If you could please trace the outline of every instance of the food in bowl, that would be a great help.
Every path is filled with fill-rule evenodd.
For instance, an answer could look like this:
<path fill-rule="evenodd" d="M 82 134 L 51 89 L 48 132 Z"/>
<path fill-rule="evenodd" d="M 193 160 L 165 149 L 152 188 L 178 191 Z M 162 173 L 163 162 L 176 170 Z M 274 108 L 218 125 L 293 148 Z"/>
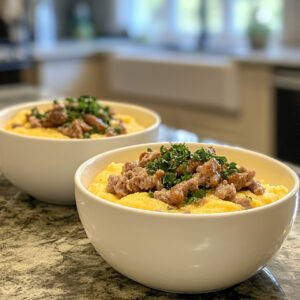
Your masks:
<path fill-rule="evenodd" d="M 145 149 L 150 148 L 155 152 L 160 150 L 161 146 L 169 147 L 170 143 L 156 143 L 130 146 L 103 153 L 89 159 L 78 168 L 75 177 L 75 186 L 76 204 L 81 221 L 88 237 L 95 248 L 105 261 L 122 274 L 146 286 L 162 290 L 180 293 L 200 293 L 223 289 L 232 286 L 249 278 L 266 265 L 280 248 L 291 228 L 296 216 L 298 199 L 299 179 L 296 173 L 286 165 L 268 156 L 241 148 L 218 145 L 213 146 L 218 154 L 227 157 L 228 161 L 238 162 L 240 166 L 247 166 L 255 171 L 258 179 L 262 178 L 271 185 L 283 185 L 290 191 L 282 198 L 269 204 L 253 209 L 246 209 L 234 212 L 203 214 L 166 213 L 133 208 L 108 201 L 90 192 L 89 188 L 99 172 L 106 169 L 111 162 L 124 163 L 136 160 Z M 191 152 L 207 148 L 211 145 L 198 143 L 186 143 Z"/>
<path fill-rule="evenodd" d="M 110 107 L 120 115 L 127 115 L 133 118 L 137 123 L 143 127 L 141 131 L 130 133 L 117 135 L 113 137 L 89 138 L 53 138 L 42 136 L 33 136 L 25 134 L 20 134 L 14 131 L 6 130 L 5 127 L 19 112 L 25 110 L 29 111 L 34 107 L 38 107 L 40 111 L 46 110 L 53 106 L 53 101 L 37 101 L 15 105 L 0 110 L 0 168 L 6 178 L 23 191 L 40 200 L 47 202 L 58 204 L 75 204 L 74 189 L 74 174 L 79 165 L 86 160 L 94 155 L 118 148 L 135 144 L 140 144 L 157 141 L 160 119 L 159 115 L 155 112 L 141 106 L 118 102 L 101 100 L 101 105 Z M 45 128 L 43 132 L 53 129 L 51 128 Z M 128 124 L 125 122 L 128 130 Z"/>
<path fill-rule="evenodd" d="M 98 138 L 115 136 L 130 133 L 138 132 L 144 129 L 144 126 L 138 124 L 133 117 L 125 114 L 119 114 L 109 106 L 103 105 L 94 97 L 82 96 L 78 98 L 67 98 L 62 102 L 55 100 L 49 108 L 39 108 L 35 106 L 28 110 L 22 110 L 12 119 L 6 124 L 5 129 L 16 133 L 32 136 L 35 136 L 48 138 L 65 139 L 75 138 L 79 139 L 88 138 Z"/>
<path fill-rule="evenodd" d="M 274 202 L 288 194 L 288 189 L 281 185 L 274 186 L 255 179 L 255 170 L 249 170 L 243 166 L 239 166 L 236 162 L 229 162 L 225 156 L 218 156 L 214 147 L 201 148 L 192 153 L 186 144 L 172 144 L 167 147 L 161 146 L 160 151 L 154 151 L 150 148 L 140 154 L 138 161 L 130 161 L 123 163 L 110 163 L 107 168 L 99 173 L 89 188 L 90 192 L 102 198 L 112 202 L 131 207 L 161 212 L 182 213 L 212 213 L 229 212 L 259 207 Z"/>

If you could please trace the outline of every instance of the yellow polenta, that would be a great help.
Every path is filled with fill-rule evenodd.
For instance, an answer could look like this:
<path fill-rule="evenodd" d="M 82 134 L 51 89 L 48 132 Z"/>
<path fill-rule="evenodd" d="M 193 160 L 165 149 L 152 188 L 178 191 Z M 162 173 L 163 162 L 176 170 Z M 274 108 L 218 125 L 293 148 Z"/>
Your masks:
<path fill-rule="evenodd" d="M 172 207 L 165 203 L 149 196 L 147 192 L 131 194 L 119 199 L 119 197 L 106 191 L 107 181 L 110 174 L 120 174 L 124 163 L 110 163 L 106 169 L 98 174 L 89 188 L 90 192 L 106 200 L 122 205 L 146 210 L 179 213 L 189 212 L 194 213 L 216 213 L 237 211 L 245 209 L 240 205 L 229 201 L 225 201 L 220 199 L 214 195 L 213 191 L 209 191 L 206 195 L 200 202 L 186 205 L 180 208 Z M 264 195 L 256 195 L 249 191 L 242 191 L 237 193 L 237 196 L 245 197 L 246 196 L 250 198 L 250 201 L 253 208 L 265 205 L 273 202 L 283 197 L 288 193 L 288 189 L 282 185 L 276 186 L 272 186 L 262 181 L 261 182 L 265 189 Z"/>
<path fill-rule="evenodd" d="M 25 115 L 30 114 L 30 110 L 22 110 L 11 120 L 6 124 L 5 128 L 6 130 L 20 134 L 37 137 L 49 138 L 58 139 L 69 139 L 71 138 L 59 132 L 57 128 L 31 128 L 29 121 L 28 123 Z M 144 129 L 143 126 L 138 124 L 133 117 L 127 115 L 121 114 L 117 114 L 116 117 L 122 119 L 127 129 L 128 133 L 138 132 Z M 106 137 L 106 135 L 100 134 L 91 134 L 91 138 L 101 138 Z M 22 126 L 13 128 L 12 125 L 14 124 L 20 124 L 24 126 Z"/>

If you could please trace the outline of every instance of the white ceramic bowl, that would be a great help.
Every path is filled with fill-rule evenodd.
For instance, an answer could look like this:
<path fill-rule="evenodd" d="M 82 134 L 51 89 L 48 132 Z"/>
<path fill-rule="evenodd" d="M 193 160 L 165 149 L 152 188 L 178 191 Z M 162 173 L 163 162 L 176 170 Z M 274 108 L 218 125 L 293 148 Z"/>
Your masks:
<path fill-rule="evenodd" d="M 102 104 L 112 106 L 118 113 L 127 114 L 135 118 L 137 122 L 146 127 L 146 129 L 140 132 L 117 136 L 97 139 L 68 139 L 64 140 L 56 139 L 32 137 L 10 132 L 3 129 L 4 125 L 11 119 L 21 110 L 31 108 L 35 106 L 42 107 L 53 102 L 51 100 L 46 102 L 34 102 L 13 106 L 0 111 L 0 169 L 12 183 L 27 193 L 42 201 L 59 204 L 75 204 L 74 191 L 74 174 L 78 166 L 87 159 L 97 154 L 110 150 L 129 145 L 157 141 L 158 131 L 160 123 L 160 118 L 155 112 L 138 106 L 114 102 L 101 101 Z"/>
<path fill-rule="evenodd" d="M 136 159 L 140 153 L 149 147 L 157 151 L 163 143 L 131 146 L 98 155 L 82 164 L 77 171 L 75 177 L 75 187 L 76 203 L 81 221 L 90 240 L 100 255 L 115 269 L 126 276 L 140 283 L 153 288 L 167 291 L 185 293 L 195 293 L 213 291 L 226 288 L 243 281 L 251 276 L 266 264 L 281 246 L 289 231 L 296 216 L 299 181 L 297 175 L 289 168 L 283 164 L 271 158 L 261 154 L 239 148 L 215 145 L 218 154 L 226 156 L 230 159 L 257 171 L 257 178 L 264 178 L 268 183 L 285 185 L 290 191 L 287 196 L 271 204 L 262 207 L 244 211 L 214 214 L 177 214 L 147 211 L 118 205 L 102 199 L 94 195 L 87 190 L 97 173 L 102 170 L 111 162 L 124 162 Z M 195 150 L 206 145 L 194 143 L 187 143 L 191 150 Z"/>

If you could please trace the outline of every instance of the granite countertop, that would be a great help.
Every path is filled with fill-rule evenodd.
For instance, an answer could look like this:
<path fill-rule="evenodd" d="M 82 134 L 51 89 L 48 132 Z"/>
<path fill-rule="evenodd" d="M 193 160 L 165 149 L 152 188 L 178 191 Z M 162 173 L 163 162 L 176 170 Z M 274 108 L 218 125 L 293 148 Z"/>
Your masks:
<path fill-rule="evenodd" d="M 214 293 L 198 295 L 172 294 L 151 289 L 141 285 L 121 275 L 107 264 L 96 252 L 87 238 L 78 216 L 76 206 L 56 206 L 41 202 L 23 193 L 6 180 L 0 171 L 0 234 L 1 238 L 0 249 L 0 299 L 110 299 L 241 299 L 299 299 L 300 291 L 300 220 L 298 216 L 294 226 L 283 246 L 274 259 L 262 270 L 248 280 L 231 288 Z M 161 141 L 167 139 L 174 141 L 197 141 L 197 136 L 183 130 L 175 130 L 163 127 L 160 137 Z M 296 171 L 300 174 L 298 167 Z"/>

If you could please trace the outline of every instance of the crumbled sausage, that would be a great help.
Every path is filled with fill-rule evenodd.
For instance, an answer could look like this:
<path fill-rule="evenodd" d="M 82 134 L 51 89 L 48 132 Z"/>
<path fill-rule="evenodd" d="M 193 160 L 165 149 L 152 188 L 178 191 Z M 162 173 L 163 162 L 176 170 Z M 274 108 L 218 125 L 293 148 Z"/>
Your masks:
<path fill-rule="evenodd" d="M 91 114 L 85 114 L 83 117 L 85 122 L 89 125 L 93 127 L 95 126 L 98 130 L 100 132 L 104 132 L 107 127 L 107 125 L 101 120 L 103 119 L 98 118 L 95 116 Z"/>
<path fill-rule="evenodd" d="M 106 131 L 106 135 L 109 136 L 116 136 L 122 134 L 126 134 L 128 132 L 123 120 L 121 119 L 116 118 L 112 120 L 111 121 L 110 125 L 113 127 L 108 128 Z"/>
<path fill-rule="evenodd" d="M 157 158 L 161 156 L 160 152 L 144 152 L 140 154 L 139 161 L 139 166 L 142 167 L 147 167 L 149 161 L 153 161 L 157 159 Z"/>
<path fill-rule="evenodd" d="M 243 188 L 249 187 L 253 182 L 253 179 L 255 175 L 255 171 L 248 171 L 246 168 L 242 167 L 241 169 L 242 173 L 235 173 L 230 175 L 227 179 L 228 183 L 233 183 L 235 186 L 237 191 L 239 191 Z"/>
<path fill-rule="evenodd" d="M 146 169 L 139 167 L 137 167 L 132 171 L 133 173 L 130 179 L 128 179 L 126 186 L 129 192 L 137 192 L 150 190 L 155 187 L 156 184 L 154 182 L 153 177 L 148 175 Z"/>
<path fill-rule="evenodd" d="M 137 167 L 138 167 L 138 162 L 134 161 L 130 161 L 132 162 L 126 162 L 123 167 L 122 170 L 122 175 L 128 178 L 132 178 L 131 177 L 133 173 L 132 171 Z"/>
<path fill-rule="evenodd" d="M 19 123 L 14 123 L 12 124 L 11 125 L 12 128 L 22 127 L 23 125 Z"/>
<path fill-rule="evenodd" d="M 92 130 L 92 127 L 90 126 L 84 121 L 80 119 L 78 119 L 80 126 L 82 129 L 82 130 L 84 133 L 89 132 Z"/>
<path fill-rule="evenodd" d="M 107 192 L 115 194 L 120 197 L 123 197 L 129 194 L 129 192 L 126 187 L 126 179 L 124 176 L 118 175 L 110 175 L 108 179 L 107 190 Z"/>
<path fill-rule="evenodd" d="M 37 128 L 42 127 L 41 121 L 34 116 L 33 115 L 29 115 L 27 121 L 28 119 L 28 121 L 30 124 L 32 128 Z"/>
<path fill-rule="evenodd" d="M 106 134 L 108 137 L 117 136 L 118 135 L 117 132 L 114 131 L 113 128 L 109 128 L 106 132 Z"/>
<path fill-rule="evenodd" d="M 221 199 L 226 200 L 233 200 L 236 196 L 236 189 L 233 183 L 229 184 L 228 183 L 225 179 L 224 181 L 217 186 L 215 190 L 215 195 Z"/>
<path fill-rule="evenodd" d="M 246 209 L 250 209 L 252 208 L 249 198 L 245 197 L 236 197 L 233 202 L 242 206 Z"/>
<path fill-rule="evenodd" d="M 257 181 L 253 180 L 251 184 L 249 186 L 250 191 L 257 195 L 261 195 L 263 194 L 265 189 L 264 188 L 259 181 Z"/>
<path fill-rule="evenodd" d="M 189 191 L 194 191 L 198 190 L 198 184 L 196 180 L 195 179 L 191 179 L 189 180 L 180 182 L 180 183 L 172 187 L 170 190 L 164 189 L 163 190 L 154 192 L 154 196 L 155 198 L 164 202 L 170 205 L 181 207 L 184 203 L 184 199 L 187 195 Z"/>
<path fill-rule="evenodd" d="M 215 158 L 211 158 L 210 160 L 204 163 L 204 164 L 197 167 L 196 172 L 193 176 L 198 182 L 198 184 L 207 188 L 211 187 L 215 187 L 220 181 L 221 177 L 219 173 L 221 169 L 220 165 Z"/>
<path fill-rule="evenodd" d="M 119 195 L 127 195 L 131 193 L 146 191 L 154 189 L 159 190 L 163 188 L 161 181 L 162 176 L 164 175 L 164 171 L 158 169 L 153 176 L 149 175 L 148 174 L 146 169 L 138 166 L 133 162 L 125 164 L 122 170 L 122 175 L 118 175 L 118 177 L 115 175 L 110 175 L 108 179 L 108 185 L 107 190 L 112 193 Z M 122 183 L 118 184 L 118 182 L 119 181 Z"/>
<path fill-rule="evenodd" d="M 168 190 L 164 188 L 159 191 L 155 191 L 154 194 L 154 198 L 164 202 L 168 204 L 172 204 L 170 202 L 170 190 Z"/>
<path fill-rule="evenodd" d="M 179 207 L 183 205 L 184 198 L 185 198 L 190 190 L 192 192 L 198 190 L 198 184 L 197 180 L 193 179 L 191 179 L 189 180 L 180 182 L 180 183 L 172 187 L 170 191 L 171 192 L 170 195 L 171 200 L 173 203 L 174 204 L 170 203 L 169 204 L 178 206 Z"/>
<path fill-rule="evenodd" d="M 121 119 L 115 119 L 114 122 L 115 125 L 113 126 L 120 129 L 120 130 L 119 134 L 123 134 L 127 133 L 127 129 L 125 125 L 123 120 Z"/>
<path fill-rule="evenodd" d="M 128 133 L 127 129 L 125 125 L 121 119 L 120 122 L 120 123 L 118 127 L 120 128 L 120 134 L 123 134 Z"/>
<path fill-rule="evenodd" d="M 163 177 L 165 173 L 164 171 L 159 169 L 160 170 L 157 170 L 153 177 L 154 177 L 156 191 L 157 189 L 158 191 L 162 189 L 163 189 L 162 178 Z"/>
<path fill-rule="evenodd" d="M 190 160 L 189 160 L 187 164 L 183 164 L 179 166 L 176 170 L 176 173 L 179 175 L 183 174 L 184 168 L 186 165 L 186 171 L 187 171 L 192 174 L 193 173 L 194 173 L 198 166 L 203 164 L 202 163 L 201 161 L 196 161 L 192 159 Z"/>
<path fill-rule="evenodd" d="M 123 120 L 120 119 L 119 128 L 120 126 L 121 132 L 119 133 L 124 134 L 126 134 L 128 132 L 127 129 L 127 128 L 124 123 Z"/>
<path fill-rule="evenodd" d="M 59 126 L 63 124 L 67 121 L 68 117 L 66 113 L 64 111 L 64 107 L 60 105 L 54 105 L 53 109 L 49 111 L 45 118 L 44 117 L 41 121 L 42 126 L 46 128 Z"/>
<path fill-rule="evenodd" d="M 79 119 L 74 119 L 69 127 L 59 127 L 58 130 L 63 134 L 71 138 L 83 138 L 83 130 L 81 126 L 81 123 Z"/>
<path fill-rule="evenodd" d="M 138 167 L 134 169 L 134 173 L 132 177 L 128 180 L 127 184 L 127 188 L 130 192 L 134 192 L 145 191 L 153 189 L 159 190 L 162 186 L 160 181 L 162 176 L 165 174 L 162 170 L 155 171 L 157 172 L 152 176 L 148 175 L 146 169 L 139 167 Z"/>

